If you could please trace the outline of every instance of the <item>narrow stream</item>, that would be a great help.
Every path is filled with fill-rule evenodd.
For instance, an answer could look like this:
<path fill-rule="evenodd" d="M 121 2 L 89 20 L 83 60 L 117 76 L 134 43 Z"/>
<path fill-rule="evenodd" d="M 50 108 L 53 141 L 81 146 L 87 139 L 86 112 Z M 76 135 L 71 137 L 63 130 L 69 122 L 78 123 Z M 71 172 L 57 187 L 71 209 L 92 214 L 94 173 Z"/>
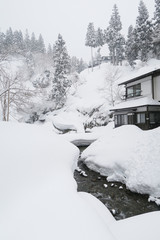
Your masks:
<path fill-rule="evenodd" d="M 156 211 L 160 210 L 160 206 L 158 206 L 154 203 L 152 202 L 148 202 L 148 195 L 143 195 L 131 192 L 122 184 L 117 182 L 108 182 L 105 177 L 89 169 L 88 168 L 80 158 L 78 163 L 79 169 L 79 171 L 75 170 L 74 175 L 75 180 L 77 181 L 78 187 L 78 191 L 82 191 L 90 193 L 99 199 L 110 211 L 115 218 L 117 220 L 118 220 L 148 212 Z M 84 148 L 80 148 L 81 152 L 85 149 Z"/>

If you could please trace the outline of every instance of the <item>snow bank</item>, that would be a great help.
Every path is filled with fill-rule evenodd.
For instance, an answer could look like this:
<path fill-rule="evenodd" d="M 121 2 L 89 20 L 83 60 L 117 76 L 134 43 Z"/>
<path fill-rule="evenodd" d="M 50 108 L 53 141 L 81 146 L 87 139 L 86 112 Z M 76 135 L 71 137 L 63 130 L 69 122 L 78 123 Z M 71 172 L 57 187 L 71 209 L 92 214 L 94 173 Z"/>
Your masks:
<path fill-rule="evenodd" d="M 159 240 L 160 238 L 160 230 L 159 226 L 160 216 L 160 212 L 158 211 L 159 212 L 154 212 L 141 215 L 122 220 L 119 221 L 115 223 L 113 221 L 110 225 L 110 229 L 114 232 L 117 239 L 126 240 L 150 240 L 154 239 L 155 240 Z"/>
<path fill-rule="evenodd" d="M 104 136 L 95 142 L 82 153 L 82 158 L 84 158 L 86 163 L 90 168 L 99 172 L 103 175 L 108 176 L 108 181 L 120 181 L 126 184 L 127 188 L 133 191 L 144 194 L 148 194 L 153 197 L 160 197 L 160 157 L 160 128 L 148 131 L 143 131 L 137 127 L 127 125 L 129 126 L 123 126 L 106 132 Z"/>
<path fill-rule="evenodd" d="M 0 122 L 0 147 L 1 145 L 0 157 L 0 239 L 7 240 L 15 239 L 16 240 L 54 239 L 59 240 L 69 239 L 86 240 L 90 239 L 95 240 L 100 239 L 115 240 L 104 220 L 110 214 L 107 209 L 102 214 L 102 204 L 98 200 L 94 199 L 94 207 L 90 204 L 89 195 L 86 201 L 83 197 L 83 193 L 77 193 L 77 185 L 73 178 L 73 173 L 79 153 L 78 149 L 71 144 L 61 139 L 50 131 L 42 127 L 30 125 L 7 123 Z"/>

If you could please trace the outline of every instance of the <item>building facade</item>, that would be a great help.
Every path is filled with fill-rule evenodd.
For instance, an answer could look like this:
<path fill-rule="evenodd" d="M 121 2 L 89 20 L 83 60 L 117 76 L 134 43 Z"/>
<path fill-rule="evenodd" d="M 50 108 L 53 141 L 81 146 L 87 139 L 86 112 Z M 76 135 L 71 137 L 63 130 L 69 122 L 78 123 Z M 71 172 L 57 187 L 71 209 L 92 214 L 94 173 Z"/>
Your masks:
<path fill-rule="evenodd" d="M 144 130 L 156 128 L 156 127 L 160 126 L 160 69 L 158 69 L 149 72 L 127 80 L 118 85 L 125 85 L 125 93 L 124 98 L 122 102 L 111 109 L 113 113 L 114 117 L 115 127 L 121 126 L 127 124 L 133 124 L 139 127 Z"/>

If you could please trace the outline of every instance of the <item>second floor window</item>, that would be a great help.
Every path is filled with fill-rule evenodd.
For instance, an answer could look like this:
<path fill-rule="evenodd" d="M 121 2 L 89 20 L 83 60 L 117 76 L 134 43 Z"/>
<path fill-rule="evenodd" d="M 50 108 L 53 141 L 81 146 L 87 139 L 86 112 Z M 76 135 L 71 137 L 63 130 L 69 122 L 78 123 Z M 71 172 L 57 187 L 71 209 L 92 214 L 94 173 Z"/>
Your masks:
<path fill-rule="evenodd" d="M 126 90 L 126 98 L 130 98 L 138 96 L 142 95 L 141 94 L 141 84 L 140 83 L 135 85 L 134 85 L 130 87 L 127 87 Z"/>

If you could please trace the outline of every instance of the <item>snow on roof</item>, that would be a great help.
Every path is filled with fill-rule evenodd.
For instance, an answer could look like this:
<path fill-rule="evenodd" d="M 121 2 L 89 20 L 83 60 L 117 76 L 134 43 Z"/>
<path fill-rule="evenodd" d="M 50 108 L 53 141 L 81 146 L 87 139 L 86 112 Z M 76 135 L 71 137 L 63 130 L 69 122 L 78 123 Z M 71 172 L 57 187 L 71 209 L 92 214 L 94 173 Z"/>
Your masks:
<path fill-rule="evenodd" d="M 158 61 L 155 59 L 151 59 L 148 63 L 143 66 L 140 65 L 143 63 L 138 63 L 137 61 L 137 64 L 134 70 L 126 74 L 125 77 L 122 77 L 119 82 L 119 85 L 126 84 L 126 83 L 134 81 L 148 76 L 157 73 L 155 72 L 160 72 L 160 65 L 159 61 Z"/>
<path fill-rule="evenodd" d="M 141 98 L 129 100 L 122 102 L 116 105 L 111 109 L 110 110 L 110 111 L 114 110 L 123 109 L 137 107 L 149 105 L 156 105 L 160 106 L 160 102 L 157 101 L 152 99 L 153 98 L 145 97 L 141 97 Z"/>

